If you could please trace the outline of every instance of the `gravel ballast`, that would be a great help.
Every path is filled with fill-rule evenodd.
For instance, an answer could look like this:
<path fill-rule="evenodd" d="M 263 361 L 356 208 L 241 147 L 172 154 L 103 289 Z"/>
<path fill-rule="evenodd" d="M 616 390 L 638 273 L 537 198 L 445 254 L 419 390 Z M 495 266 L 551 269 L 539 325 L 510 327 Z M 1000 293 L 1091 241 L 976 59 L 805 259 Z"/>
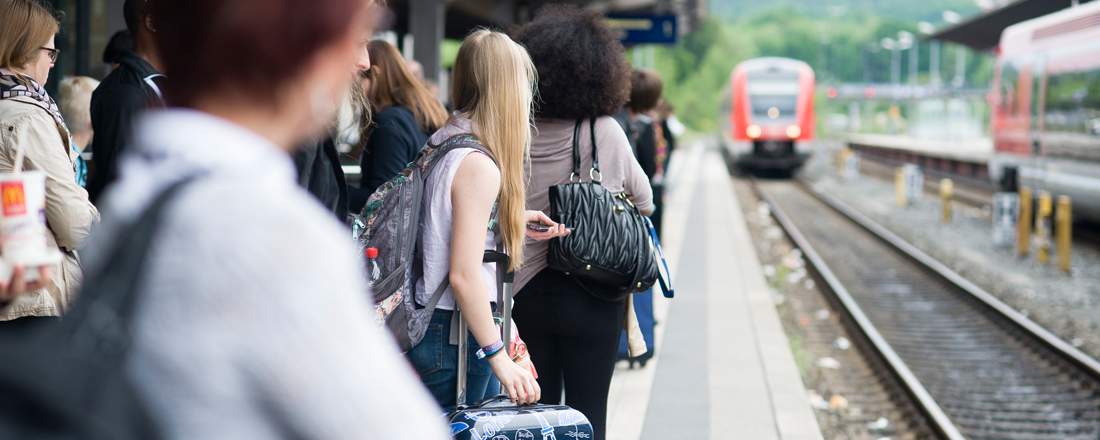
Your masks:
<path fill-rule="evenodd" d="M 1100 250 L 1094 245 L 1074 244 L 1071 275 L 1060 272 L 1053 262 L 1043 265 L 1037 261 L 1034 251 L 1027 257 L 1017 257 L 1013 249 L 994 246 L 988 211 L 956 203 L 954 217 L 950 223 L 942 224 L 940 201 L 927 193 L 922 200 L 906 208 L 896 206 L 893 184 L 870 176 L 843 179 L 834 171 L 829 154 L 819 154 L 807 166 L 801 175 L 814 189 L 832 195 L 900 236 L 1048 329 L 1094 357 L 1100 358 L 1100 286 Z"/>

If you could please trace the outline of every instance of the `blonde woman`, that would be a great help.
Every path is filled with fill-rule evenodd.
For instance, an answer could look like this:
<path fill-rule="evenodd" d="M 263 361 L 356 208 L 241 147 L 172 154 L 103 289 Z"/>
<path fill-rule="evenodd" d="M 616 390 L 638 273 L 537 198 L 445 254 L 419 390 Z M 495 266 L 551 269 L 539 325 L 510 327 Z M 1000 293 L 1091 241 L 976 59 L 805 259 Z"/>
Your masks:
<path fill-rule="evenodd" d="M 457 346 L 451 344 L 451 322 L 457 305 L 471 331 L 466 403 L 473 403 L 497 392 L 488 389 L 494 374 L 512 400 L 521 404 L 538 402 L 541 392 L 531 370 L 516 363 L 501 350 L 501 336 L 492 318 L 492 303 L 497 300 L 495 265 L 482 263 L 483 250 L 494 248 L 499 234 L 501 243 L 512 258 L 510 270 L 517 268 L 523 259 L 526 223 L 536 222 L 550 227 L 546 233 L 526 232 L 532 239 L 544 240 L 569 233 L 542 213 L 525 211 L 524 163 L 530 142 L 530 120 L 535 70 L 525 50 L 503 33 L 480 30 L 468 36 L 461 46 L 454 65 L 452 99 L 456 110 L 443 128 L 432 135 L 428 142 L 436 146 L 456 134 L 473 133 L 487 149 L 489 155 L 472 148 L 458 148 L 447 153 L 428 176 L 420 229 L 424 271 L 416 286 L 416 299 L 424 305 L 439 284 L 448 279 L 451 285 L 440 300 L 424 339 L 407 354 L 425 384 L 443 408 L 454 407 L 458 357 Z M 481 360 L 474 354 L 480 349 L 486 356 Z M 499 227 L 489 227 L 494 220 Z"/>
<path fill-rule="evenodd" d="M 93 137 L 90 109 L 91 96 L 93 92 L 99 85 L 99 81 L 86 76 L 65 77 L 60 84 L 61 106 L 60 110 L 72 133 L 71 150 L 76 157 L 75 162 L 76 181 L 80 186 L 85 187 L 87 173 L 87 164 L 81 156 L 84 150 L 90 143 Z"/>
<path fill-rule="evenodd" d="M 46 196 L 45 216 L 49 231 L 47 237 L 49 245 L 57 248 L 64 256 L 52 278 L 43 268 L 42 280 L 28 287 L 20 274 L 10 280 L 0 280 L 0 321 L 16 321 L 28 323 L 63 314 L 79 284 L 81 275 L 77 251 L 99 217 L 96 208 L 89 202 L 87 192 L 77 184 L 74 169 L 75 154 L 70 151 L 71 140 L 68 127 L 55 102 L 43 87 L 58 56 L 54 38 L 59 29 L 58 22 L 47 8 L 36 0 L 0 0 L 0 174 L 18 169 L 42 171 L 46 176 L 45 190 Z M 18 298 L 11 294 L 31 290 Z M 20 149 L 23 153 L 22 163 L 17 163 Z"/>

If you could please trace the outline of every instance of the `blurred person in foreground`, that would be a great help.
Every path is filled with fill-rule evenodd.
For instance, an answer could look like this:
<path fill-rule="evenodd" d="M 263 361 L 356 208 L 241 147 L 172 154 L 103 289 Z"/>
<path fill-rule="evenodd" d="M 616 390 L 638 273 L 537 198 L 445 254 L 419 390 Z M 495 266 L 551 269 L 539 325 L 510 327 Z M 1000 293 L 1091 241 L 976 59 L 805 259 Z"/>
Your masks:
<path fill-rule="evenodd" d="M 360 188 L 352 190 L 351 209 L 354 213 L 360 211 L 371 193 L 382 184 L 396 176 L 409 164 L 414 161 L 430 135 L 446 123 L 448 115 L 441 103 L 437 101 L 422 81 L 414 75 L 396 47 L 382 40 L 374 40 L 369 45 L 372 67 L 364 72 L 369 84 L 366 94 L 372 112 L 372 120 L 360 160 L 362 175 Z"/>
<path fill-rule="evenodd" d="M 98 211 L 88 200 L 87 192 L 77 184 L 70 132 L 58 106 L 42 87 L 47 81 L 58 54 L 55 44 L 55 36 L 59 30 L 59 23 L 50 10 L 36 0 L 0 0 L 0 173 L 9 173 L 18 169 L 42 171 L 46 175 L 45 190 L 45 218 L 48 228 L 47 245 L 57 248 L 62 254 L 61 261 L 52 277 L 46 267 L 39 268 L 37 282 L 26 284 L 22 268 L 17 268 L 12 279 L 0 282 L 0 321 L 15 321 L 6 325 L 32 324 L 63 313 L 79 286 L 81 273 L 77 251 L 98 218 Z"/>
<path fill-rule="evenodd" d="M 163 91 L 157 81 L 162 81 L 160 54 L 154 40 L 159 25 L 149 16 L 150 7 L 160 0 L 125 0 L 123 9 L 126 26 L 133 40 L 133 51 L 120 50 L 116 55 L 119 66 L 108 75 L 93 94 L 91 104 L 92 125 L 95 135 L 91 144 L 92 158 L 87 187 L 91 202 L 99 204 L 99 198 L 107 187 L 117 178 L 119 157 L 132 141 L 133 124 L 137 115 L 148 108 L 164 107 Z"/>
<path fill-rule="evenodd" d="M 574 129 L 581 122 L 577 135 L 582 174 L 588 179 L 593 149 L 589 120 L 595 118 L 595 137 L 603 186 L 614 193 L 625 192 L 644 215 L 653 209 L 648 180 L 631 153 L 629 141 L 612 116 L 625 103 L 629 71 L 620 42 L 598 13 L 571 7 L 548 6 L 531 22 L 520 29 L 516 39 L 527 48 L 538 71 L 539 102 L 531 145 L 526 208 L 548 212 L 550 208 L 549 193 L 551 186 L 571 182 Z M 523 334 L 533 361 L 540 374 L 538 381 L 543 390 L 542 404 L 559 404 L 564 390 L 565 403 L 583 413 L 593 425 L 596 439 L 606 438 L 607 400 L 626 308 L 626 301 L 612 302 L 596 297 L 592 291 L 614 289 L 596 285 L 583 285 L 573 276 L 547 267 L 548 243 L 528 241 L 525 248 L 527 263 L 517 271 L 515 282 L 516 298 L 514 317 Z"/>
<path fill-rule="evenodd" d="M 439 412 L 386 333 L 374 322 L 362 266 L 347 232 L 296 183 L 289 151 L 327 128 L 350 85 L 351 71 L 369 67 L 365 45 L 371 31 L 374 6 L 365 0 L 313 0 L 307 9 L 295 0 L 192 0 L 156 2 L 152 9 L 167 79 L 165 93 L 173 108 L 148 112 L 137 124 L 135 142 L 122 163 L 120 179 L 104 196 L 104 221 L 95 234 L 86 260 L 91 271 L 113 263 L 102 259 L 115 240 L 126 240 L 126 231 L 118 229 L 136 215 L 166 186 L 188 176 L 197 176 L 168 206 L 150 254 L 134 320 L 134 339 L 129 366 L 139 392 L 168 439 L 349 438 L 446 439 L 448 434 Z"/>
<path fill-rule="evenodd" d="M 93 136 L 90 112 L 90 102 L 92 94 L 99 84 L 97 80 L 84 76 L 77 76 L 64 78 L 60 84 L 61 106 L 60 110 L 69 127 L 72 134 L 71 148 L 75 157 L 74 166 L 77 182 L 81 187 L 85 186 L 87 175 L 87 164 L 82 155 L 83 151 L 89 144 Z"/>

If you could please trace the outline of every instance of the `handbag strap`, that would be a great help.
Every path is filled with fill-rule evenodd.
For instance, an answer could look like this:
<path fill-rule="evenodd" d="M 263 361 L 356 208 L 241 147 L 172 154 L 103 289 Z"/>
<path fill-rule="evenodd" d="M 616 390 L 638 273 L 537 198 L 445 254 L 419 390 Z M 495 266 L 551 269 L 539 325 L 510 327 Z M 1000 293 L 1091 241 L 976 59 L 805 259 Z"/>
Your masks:
<path fill-rule="evenodd" d="M 573 133 L 572 146 L 572 161 L 573 165 L 570 177 L 570 182 L 579 181 L 581 162 L 581 157 L 579 149 L 579 145 L 580 129 L 584 120 L 579 118 L 575 124 Z M 599 168 L 598 149 L 596 141 L 596 132 L 595 127 L 596 117 L 589 118 L 590 138 L 592 149 L 592 166 L 590 169 L 589 177 L 594 182 L 600 183 L 602 180 L 602 174 Z"/>
<path fill-rule="evenodd" d="M 659 264 L 663 267 L 664 271 L 657 269 L 658 277 L 663 293 L 666 298 L 673 298 L 675 293 L 672 286 L 671 273 L 656 230 L 651 220 L 647 217 L 643 217 L 647 227 L 649 235 L 652 241 Z"/>
<path fill-rule="evenodd" d="M 596 127 L 595 129 L 596 118 L 592 117 L 589 121 L 590 131 L 590 137 L 592 148 L 592 167 L 590 170 L 590 178 L 599 184 L 602 180 L 602 174 L 599 168 L 598 149 L 596 139 Z"/>

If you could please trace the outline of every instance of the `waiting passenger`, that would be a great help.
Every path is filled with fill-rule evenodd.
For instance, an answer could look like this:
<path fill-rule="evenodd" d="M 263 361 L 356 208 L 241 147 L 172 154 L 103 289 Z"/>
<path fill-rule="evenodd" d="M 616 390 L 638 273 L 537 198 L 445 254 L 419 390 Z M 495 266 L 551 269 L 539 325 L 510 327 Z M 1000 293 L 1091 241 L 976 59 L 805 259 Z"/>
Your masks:
<path fill-rule="evenodd" d="M 492 304 L 497 300 L 495 264 L 482 264 L 483 251 L 496 248 L 498 238 L 511 258 L 511 270 L 519 266 L 524 258 L 525 232 L 533 238 L 542 240 L 565 235 L 566 231 L 540 212 L 524 212 L 524 162 L 530 141 L 530 117 L 535 71 L 525 50 L 503 33 L 480 30 L 469 35 L 460 47 L 454 67 L 452 95 L 456 110 L 445 126 L 430 137 L 429 144 L 438 145 L 458 134 L 474 134 L 489 153 L 473 148 L 455 148 L 442 157 L 427 178 L 422 218 L 420 228 L 424 273 L 416 284 L 416 300 L 426 305 L 439 287 L 449 284 L 439 302 L 423 340 L 408 353 L 408 357 L 439 404 L 444 408 L 455 407 L 458 349 L 449 342 L 456 305 L 470 329 L 467 403 L 475 402 L 496 391 L 487 389 L 493 374 L 516 403 L 533 403 L 540 399 L 539 387 L 530 369 L 515 362 L 500 349 L 504 342 L 492 316 Z M 530 232 L 525 225 L 532 221 L 552 227 L 545 233 Z M 475 359 L 478 348 L 492 354 L 485 359 Z"/>
<path fill-rule="evenodd" d="M 39 274 L 42 281 L 29 286 L 23 286 L 22 276 L 16 276 L 8 286 L 13 292 L 0 296 L 0 321 L 18 320 L 23 323 L 29 323 L 62 314 L 79 287 L 81 272 L 77 251 L 99 217 L 97 210 L 89 201 L 87 192 L 77 184 L 69 130 L 56 103 L 43 88 L 59 54 L 54 41 L 60 25 L 49 10 L 36 0 L 0 0 L 0 172 L 9 173 L 19 169 L 41 171 L 46 174 L 45 193 L 45 217 L 49 226 L 48 245 L 57 248 L 63 255 L 58 271 L 51 278 L 44 267 Z M 7 294 L 30 290 L 16 297 Z"/>
<path fill-rule="evenodd" d="M 663 220 L 663 202 L 665 170 L 671 150 L 664 124 L 657 109 L 662 95 L 662 82 L 657 72 L 650 69 L 635 69 L 631 74 L 630 85 L 630 96 L 624 110 L 617 116 L 633 146 L 636 158 L 649 179 L 653 192 L 654 211 L 650 216 L 656 230 L 660 233 Z"/>
<path fill-rule="evenodd" d="M 376 40 L 368 44 L 372 66 L 366 72 L 369 88 L 366 93 L 372 112 L 372 122 L 360 160 L 362 178 L 359 190 L 353 190 L 351 212 L 357 212 L 361 210 L 367 198 L 375 189 L 394 177 L 416 158 L 429 136 L 445 124 L 448 116 L 442 104 L 433 96 L 424 83 L 410 72 L 407 64 L 396 47 L 385 41 Z"/>
<path fill-rule="evenodd" d="M 137 116 L 146 109 L 164 107 L 164 97 L 157 82 L 163 79 L 159 64 L 160 54 L 154 41 L 155 31 L 158 27 L 149 14 L 149 7 L 161 0 L 125 0 L 123 10 L 126 26 L 133 38 L 134 47 L 132 52 L 122 52 L 118 59 L 119 67 L 111 72 L 93 94 L 91 106 L 92 122 L 95 133 L 91 147 L 93 154 L 88 183 L 88 194 L 93 203 L 99 203 L 99 198 L 107 187 L 117 178 L 119 158 L 132 141 L 133 125 Z"/>
<path fill-rule="evenodd" d="M 597 117 L 595 125 L 602 184 L 612 192 L 626 192 L 644 215 L 653 210 L 649 182 L 634 158 L 627 138 L 619 124 L 611 116 L 625 103 L 629 71 L 619 40 L 596 12 L 583 11 L 574 7 L 546 7 L 538 17 L 520 30 L 517 40 L 527 48 L 538 70 L 540 97 L 530 155 L 531 159 L 527 209 L 549 210 L 549 187 L 569 182 L 572 171 L 572 147 L 574 128 L 578 121 L 584 120 L 578 136 L 583 171 L 592 167 L 592 147 L 588 119 Z M 625 303 L 608 302 L 590 294 L 586 289 L 601 289 L 597 286 L 582 286 L 573 276 L 547 268 L 548 243 L 530 241 L 526 248 L 527 262 L 517 273 L 515 287 L 517 291 L 514 315 L 539 374 L 539 383 L 543 391 L 543 403 L 559 404 L 564 387 L 566 403 L 586 415 L 595 429 L 596 438 L 606 437 L 607 399 L 625 312 Z"/>
<path fill-rule="evenodd" d="M 90 102 L 92 94 L 99 84 L 97 80 L 84 76 L 63 78 L 59 87 L 62 101 L 61 112 L 69 127 L 72 135 L 71 149 L 74 155 L 74 166 L 77 182 L 81 187 L 85 186 L 87 175 L 87 163 L 82 155 L 84 150 L 91 142 L 93 134 L 90 111 Z"/>
<path fill-rule="evenodd" d="M 297 185 L 288 151 L 326 128 L 350 85 L 354 65 L 364 69 L 374 7 L 364 0 L 312 0 L 306 8 L 298 0 L 188 0 L 151 3 L 167 78 L 165 93 L 175 108 L 149 112 L 138 124 L 134 146 L 124 159 L 120 179 L 104 197 L 104 221 L 89 248 L 88 265 L 93 272 L 116 262 L 103 260 L 113 242 L 128 237 L 120 227 L 133 219 L 161 189 L 190 175 L 196 179 L 165 210 L 139 289 L 129 364 L 137 389 L 167 439 L 225 438 L 230 439 L 287 438 L 331 439 L 372 438 L 447 439 L 447 431 L 434 404 L 386 334 L 374 324 L 360 261 L 347 231 Z"/>

